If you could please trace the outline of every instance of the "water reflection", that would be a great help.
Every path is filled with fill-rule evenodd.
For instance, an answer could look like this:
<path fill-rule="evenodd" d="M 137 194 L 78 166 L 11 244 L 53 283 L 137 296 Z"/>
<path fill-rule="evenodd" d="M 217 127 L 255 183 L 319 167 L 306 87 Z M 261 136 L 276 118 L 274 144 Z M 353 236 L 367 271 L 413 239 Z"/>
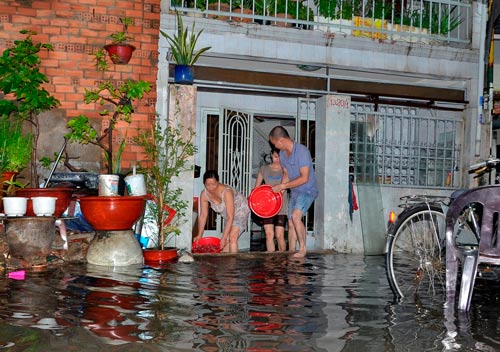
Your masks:
<path fill-rule="evenodd" d="M 0 346 L 9 346 L 13 352 L 37 343 L 48 347 L 44 350 L 59 351 L 75 350 L 84 351 L 106 350 L 112 344 L 115 351 L 221 351 L 463 351 L 492 351 L 500 349 L 497 337 L 499 290 L 479 283 L 470 314 L 460 314 L 436 302 L 425 302 L 409 299 L 404 302 L 393 302 L 392 294 L 386 282 L 382 257 L 367 257 L 351 255 L 309 254 L 303 261 L 292 261 L 285 255 L 259 255 L 198 257 L 194 264 L 172 263 L 160 268 L 138 267 L 112 268 L 85 266 L 67 266 L 42 273 L 28 273 L 25 280 L 0 279 Z"/>

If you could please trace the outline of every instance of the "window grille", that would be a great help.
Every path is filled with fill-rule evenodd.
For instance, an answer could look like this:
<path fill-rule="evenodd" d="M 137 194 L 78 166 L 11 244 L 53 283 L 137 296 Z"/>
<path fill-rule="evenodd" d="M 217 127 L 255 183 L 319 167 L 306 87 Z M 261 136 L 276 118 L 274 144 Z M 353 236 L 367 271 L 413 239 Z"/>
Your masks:
<path fill-rule="evenodd" d="M 462 129 L 462 121 L 458 118 L 450 116 L 442 117 L 436 116 L 436 111 L 409 107 L 379 105 L 376 112 L 374 104 L 353 103 L 351 108 L 350 155 L 349 172 L 352 180 L 365 183 L 372 183 L 376 182 L 385 185 L 408 187 L 452 187 L 454 183 L 455 173 L 459 170 L 460 144 L 459 136 Z"/>

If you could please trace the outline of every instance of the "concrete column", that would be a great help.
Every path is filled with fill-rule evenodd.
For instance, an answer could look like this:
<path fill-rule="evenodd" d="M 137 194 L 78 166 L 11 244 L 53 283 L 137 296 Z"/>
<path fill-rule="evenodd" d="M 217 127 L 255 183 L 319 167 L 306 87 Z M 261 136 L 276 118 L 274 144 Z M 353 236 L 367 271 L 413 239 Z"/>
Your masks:
<path fill-rule="evenodd" d="M 197 90 L 196 86 L 190 85 L 185 85 L 169 84 L 168 121 L 164 122 L 177 127 L 182 126 L 187 137 L 189 127 L 196 131 L 196 102 Z M 194 156 L 188 160 L 188 166 L 191 166 L 191 171 L 182 172 L 179 176 L 173 180 L 172 186 L 183 190 L 181 197 L 186 201 L 188 205 L 184 215 L 181 219 L 177 219 L 181 234 L 176 237 L 170 238 L 166 245 L 189 250 L 191 250 L 193 219 L 192 215 L 194 190 Z"/>
<path fill-rule="evenodd" d="M 351 101 L 350 96 L 336 95 L 328 95 L 318 99 L 316 119 L 316 172 L 319 194 L 315 202 L 316 221 L 315 225 L 316 233 L 316 247 L 323 249 L 333 249 L 343 253 L 363 253 L 363 243 L 361 231 L 353 231 L 354 226 L 349 215 L 348 193 L 349 189 L 349 173 L 348 175 L 350 136 L 350 111 Z"/>

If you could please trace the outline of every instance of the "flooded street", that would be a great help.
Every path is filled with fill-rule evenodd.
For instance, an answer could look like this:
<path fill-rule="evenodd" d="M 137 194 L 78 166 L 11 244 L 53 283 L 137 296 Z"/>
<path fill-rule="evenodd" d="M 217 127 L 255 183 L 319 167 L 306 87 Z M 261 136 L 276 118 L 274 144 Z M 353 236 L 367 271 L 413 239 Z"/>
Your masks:
<path fill-rule="evenodd" d="M 295 351 L 500 351 L 498 287 L 487 289 L 479 283 L 469 316 L 458 316 L 452 311 L 445 311 L 442 302 L 395 302 L 385 276 L 383 257 L 311 253 L 302 261 L 292 261 L 284 254 L 249 254 L 234 256 L 197 256 L 194 263 L 172 263 L 161 268 L 139 267 L 108 268 L 83 265 L 66 266 L 40 273 L 28 273 L 23 280 L 0 278 L 0 351 Z"/>

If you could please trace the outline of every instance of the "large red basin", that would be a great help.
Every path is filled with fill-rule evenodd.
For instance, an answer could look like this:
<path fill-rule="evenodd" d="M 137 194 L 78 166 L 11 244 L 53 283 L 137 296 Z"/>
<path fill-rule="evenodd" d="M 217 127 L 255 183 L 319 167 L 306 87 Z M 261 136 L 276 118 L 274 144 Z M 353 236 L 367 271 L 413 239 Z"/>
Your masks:
<path fill-rule="evenodd" d="M 79 200 L 82 213 L 84 217 L 92 226 L 94 230 L 109 230 L 107 231 L 129 230 L 140 217 L 143 213 L 146 200 L 144 196 L 91 196 L 87 197 L 81 197 Z"/>
<path fill-rule="evenodd" d="M 61 217 L 64 212 L 68 207 L 72 199 L 72 195 L 75 190 L 74 188 L 59 188 L 25 188 L 16 190 L 16 196 L 29 198 L 34 197 L 57 197 L 54 217 Z M 33 210 L 32 201 L 33 200 L 29 199 L 27 205 L 27 211 L 26 216 L 35 216 Z"/>

